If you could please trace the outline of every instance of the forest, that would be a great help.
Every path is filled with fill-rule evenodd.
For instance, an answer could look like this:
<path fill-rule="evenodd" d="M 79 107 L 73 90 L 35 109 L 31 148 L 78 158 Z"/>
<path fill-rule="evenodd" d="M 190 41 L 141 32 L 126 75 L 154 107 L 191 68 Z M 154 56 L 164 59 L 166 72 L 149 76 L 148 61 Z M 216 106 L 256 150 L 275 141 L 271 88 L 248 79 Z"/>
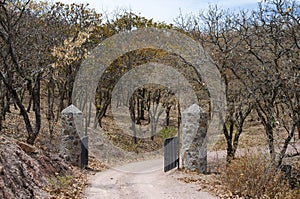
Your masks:
<path fill-rule="evenodd" d="M 39 139 L 54 144 L 59 138 L 60 112 L 72 103 L 72 93 L 76 75 L 83 61 L 88 57 L 90 52 L 106 39 L 121 32 L 128 32 L 144 28 L 164 29 L 177 31 L 200 43 L 220 72 L 225 88 L 227 105 L 222 130 L 227 162 L 234 165 L 234 160 L 239 147 L 239 142 L 245 133 L 244 129 L 251 120 L 262 126 L 259 133 L 265 138 L 268 151 L 268 162 L 277 168 L 282 168 L 287 157 L 299 157 L 299 152 L 287 154 L 288 146 L 300 140 L 300 1 L 280 0 L 268 0 L 258 3 L 257 9 L 235 11 L 223 9 L 217 5 L 196 14 L 178 15 L 172 24 L 157 22 L 126 10 L 117 10 L 112 14 L 97 12 L 86 4 L 67 4 L 28 0 L 0 0 L 0 134 L 18 139 L 30 145 L 40 146 Z M 197 96 L 198 102 L 206 111 L 210 111 L 209 93 L 205 83 L 189 62 L 178 55 L 159 49 L 140 49 L 126 53 L 112 62 L 100 80 L 94 102 L 97 110 L 97 121 L 100 127 L 105 126 L 102 121 L 110 114 L 111 106 L 112 92 L 119 79 L 130 70 L 143 64 L 155 62 L 171 66 L 181 73 L 189 82 Z M 163 86 L 155 85 L 146 85 L 134 91 L 133 95 L 119 96 L 118 106 L 126 105 L 132 122 L 131 130 L 135 133 L 135 128 L 157 120 L 163 113 L 166 126 L 174 128 L 176 133 L 180 126 L 180 116 L 182 111 L 173 91 Z M 156 122 L 151 127 L 150 146 L 156 139 Z M 143 140 L 134 134 L 130 143 L 137 144 Z M 23 126 L 16 131 L 12 133 L 11 126 Z M 114 139 L 121 143 L 124 137 Z M 299 158 L 295 169 L 299 171 Z M 294 186 L 294 181 L 290 180 L 290 185 Z"/>

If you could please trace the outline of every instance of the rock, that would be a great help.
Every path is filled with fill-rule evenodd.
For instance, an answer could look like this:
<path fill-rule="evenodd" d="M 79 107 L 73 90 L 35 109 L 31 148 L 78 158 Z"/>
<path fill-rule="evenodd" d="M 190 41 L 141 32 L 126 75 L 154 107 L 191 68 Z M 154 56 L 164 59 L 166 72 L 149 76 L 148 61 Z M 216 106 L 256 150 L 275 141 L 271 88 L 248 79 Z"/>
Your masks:
<path fill-rule="evenodd" d="M 37 149 L 33 146 L 23 142 L 17 141 L 15 142 L 20 146 L 22 150 L 28 154 L 33 153 L 37 153 Z"/>
<path fill-rule="evenodd" d="M 24 199 L 29 198 L 50 198 L 49 194 L 43 189 L 45 185 L 47 185 L 49 179 L 53 176 L 55 172 L 62 173 L 67 171 L 67 166 L 62 163 L 64 161 L 52 161 L 51 157 L 48 156 L 38 149 L 33 146 L 27 144 L 4 136 L 0 136 L 0 198 L 6 199 L 15 198 L 20 198 Z"/>

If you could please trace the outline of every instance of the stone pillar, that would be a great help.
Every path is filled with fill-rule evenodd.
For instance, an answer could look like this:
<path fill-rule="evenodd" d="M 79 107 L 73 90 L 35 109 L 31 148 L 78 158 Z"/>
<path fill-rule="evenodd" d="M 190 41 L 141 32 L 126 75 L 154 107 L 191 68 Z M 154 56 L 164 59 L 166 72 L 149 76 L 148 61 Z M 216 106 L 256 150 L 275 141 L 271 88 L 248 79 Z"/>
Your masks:
<path fill-rule="evenodd" d="M 81 145 L 81 138 L 84 137 L 83 126 L 83 114 L 78 108 L 73 105 L 71 105 L 65 109 L 61 112 L 61 143 L 60 156 L 64 158 L 64 159 L 72 164 L 72 165 L 80 167 L 82 166 L 81 159 L 81 154 L 82 150 Z"/>
<path fill-rule="evenodd" d="M 194 104 L 182 112 L 182 140 L 181 149 L 182 167 L 190 170 L 197 171 L 201 173 L 207 173 L 207 136 L 206 138 L 207 130 L 207 114 L 196 104 Z"/>

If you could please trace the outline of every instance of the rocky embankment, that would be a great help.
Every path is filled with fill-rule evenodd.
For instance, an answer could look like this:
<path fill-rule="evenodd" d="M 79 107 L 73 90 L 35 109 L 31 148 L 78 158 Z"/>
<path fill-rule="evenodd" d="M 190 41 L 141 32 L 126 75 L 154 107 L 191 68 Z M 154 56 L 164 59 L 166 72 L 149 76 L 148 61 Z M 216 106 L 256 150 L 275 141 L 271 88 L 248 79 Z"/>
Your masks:
<path fill-rule="evenodd" d="M 49 180 L 54 176 L 60 174 L 64 174 L 68 172 L 68 166 L 62 162 L 59 157 L 51 157 L 44 152 L 35 147 L 8 137 L 4 136 L 0 136 L 0 198 L 24 198 L 22 199 L 31 198 L 46 198 L 51 197 L 45 189 Z"/>

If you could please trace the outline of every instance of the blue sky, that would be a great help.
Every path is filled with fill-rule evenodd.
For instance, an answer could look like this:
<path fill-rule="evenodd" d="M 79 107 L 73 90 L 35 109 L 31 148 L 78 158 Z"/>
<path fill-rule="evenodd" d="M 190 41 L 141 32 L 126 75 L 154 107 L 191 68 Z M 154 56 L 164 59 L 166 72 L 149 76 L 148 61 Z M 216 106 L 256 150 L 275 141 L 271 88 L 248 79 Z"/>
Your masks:
<path fill-rule="evenodd" d="M 201 10 L 205 10 L 211 5 L 218 4 L 220 7 L 225 8 L 237 9 L 241 8 L 246 9 L 255 9 L 259 0 L 149 0 L 145 1 L 141 0 L 124 0 L 126 1 L 118 0 L 54 0 L 59 1 L 66 3 L 89 3 L 91 8 L 95 8 L 99 12 L 105 11 L 110 13 L 117 9 L 124 9 L 131 10 L 135 13 L 140 14 L 147 18 L 152 18 L 156 21 L 172 23 L 174 18 L 179 15 L 180 11 L 184 14 L 192 13 L 197 14 Z"/>

